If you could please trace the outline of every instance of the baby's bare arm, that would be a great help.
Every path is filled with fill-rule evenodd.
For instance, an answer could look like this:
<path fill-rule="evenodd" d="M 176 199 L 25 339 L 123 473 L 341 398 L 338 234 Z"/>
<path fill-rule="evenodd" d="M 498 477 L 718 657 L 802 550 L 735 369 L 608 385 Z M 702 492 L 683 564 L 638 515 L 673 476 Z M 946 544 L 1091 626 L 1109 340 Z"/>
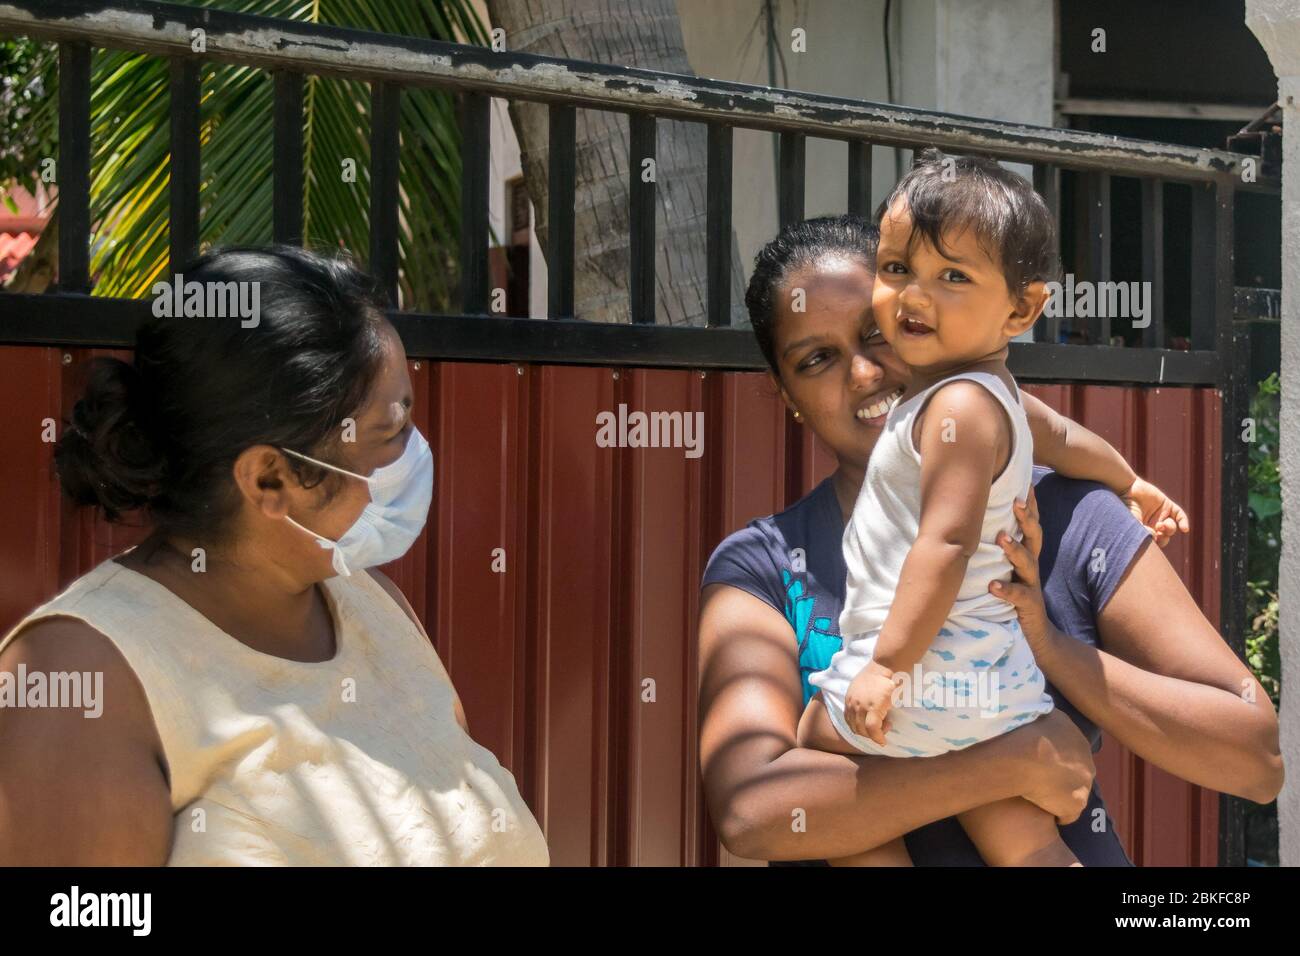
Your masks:
<path fill-rule="evenodd" d="M 1058 413 L 1041 401 L 1022 390 L 1021 395 L 1034 443 L 1034 461 L 1072 478 L 1098 481 L 1122 496 L 1132 487 L 1137 475 L 1118 451 L 1102 438 L 1071 419 Z"/>
<path fill-rule="evenodd" d="M 918 536 L 903 564 L 896 595 L 876 645 L 873 662 L 893 672 L 909 669 L 920 659 L 950 613 L 964 577 L 969 559 L 979 544 L 990 487 L 1011 444 L 1010 424 L 1000 403 L 981 386 L 963 379 L 937 389 L 923 413 L 918 443 L 921 461 L 921 511 Z"/>

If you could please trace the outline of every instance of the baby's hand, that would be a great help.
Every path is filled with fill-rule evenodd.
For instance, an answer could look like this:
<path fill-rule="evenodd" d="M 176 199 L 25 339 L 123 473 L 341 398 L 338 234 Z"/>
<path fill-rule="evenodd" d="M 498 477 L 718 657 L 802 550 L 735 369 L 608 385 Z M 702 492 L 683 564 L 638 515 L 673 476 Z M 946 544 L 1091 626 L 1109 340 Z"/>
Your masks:
<path fill-rule="evenodd" d="M 1161 548 L 1165 548 L 1177 532 L 1188 533 L 1190 529 L 1189 520 L 1184 510 L 1155 486 L 1141 478 L 1137 478 L 1121 498 L 1137 518 L 1151 533 Z"/>
<path fill-rule="evenodd" d="M 892 672 L 873 662 L 862 669 L 849 685 L 845 700 L 845 720 L 852 731 L 871 740 L 881 746 L 886 746 L 885 734 L 889 729 L 887 715 L 892 705 L 892 698 L 895 688 Z"/>

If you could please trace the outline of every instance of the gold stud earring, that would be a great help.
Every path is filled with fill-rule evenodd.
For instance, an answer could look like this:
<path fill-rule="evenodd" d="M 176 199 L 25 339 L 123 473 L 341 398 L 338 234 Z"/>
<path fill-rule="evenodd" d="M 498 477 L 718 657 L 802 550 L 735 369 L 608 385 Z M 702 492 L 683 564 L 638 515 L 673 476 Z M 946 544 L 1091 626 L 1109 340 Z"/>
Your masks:
<path fill-rule="evenodd" d="M 796 409 L 793 413 L 793 417 L 796 422 L 802 422 L 802 417 L 800 412 Z"/>

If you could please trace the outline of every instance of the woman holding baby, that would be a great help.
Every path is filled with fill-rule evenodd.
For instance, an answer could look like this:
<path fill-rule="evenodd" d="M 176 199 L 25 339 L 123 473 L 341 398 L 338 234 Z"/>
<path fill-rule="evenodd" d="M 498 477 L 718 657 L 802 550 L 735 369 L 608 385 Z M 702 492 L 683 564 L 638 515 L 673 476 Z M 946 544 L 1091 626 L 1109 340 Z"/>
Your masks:
<path fill-rule="evenodd" d="M 878 229 L 850 216 L 792 224 L 760 252 L 745 300 L 773 382 L 790 411 L 836 456 L 837 470 L 800 501 L 733 534 L 716 549 L 703 576 L 700 621 L 701 766 L 711 817 L 724 844 L 740 857 L 860 865 L 1131 865 L 1095 785 L 1092 757 L 1103 730 L 1142 758 L 1196 784 L 1261 802 L 1273 800 L 1282 782 L 1276 714 L 1251 675 L 1201 613 L 1161 551 L 1172 535 L 1189 527 L 1180 508 L 1135 474 L 1107 444 L 1020 391 L 1005 368 L 1006 342 L 1033 325 L 1053 273 L 1051 222 L 1027 183 L 990 162 L 924 155 L 877 213 Z M 980 720 L 979 712 L 899 706 L 891 693 L 917 665 L 1002 674 L 999 720 Z M 803 289 L 805 309 L 791 308 L 793 289 Z"/>

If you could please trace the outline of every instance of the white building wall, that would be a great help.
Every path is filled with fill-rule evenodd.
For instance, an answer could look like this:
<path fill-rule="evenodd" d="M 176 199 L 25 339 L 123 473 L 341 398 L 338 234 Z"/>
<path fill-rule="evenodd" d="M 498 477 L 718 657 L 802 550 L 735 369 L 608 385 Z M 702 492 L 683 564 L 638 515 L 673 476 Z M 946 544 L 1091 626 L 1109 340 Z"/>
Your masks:
<path fill-rule="evenodd" d="M 1295 771 L 1300 765 L 1300 696 L 1295 689 L 1300 683 L 1300 385 L 1300 263 L 1300 18 L 1300 4 L 1293 0 L 1246 0 L 1246 22 L 1268 54 L 1279 83 L 1279 101 L 1283 108 L 1282 261 L 1280 459 L 1283 505 L 1282 542 L 1279 572 L 1279 632 L 1282 687 L 1292 689 L 1282 694 L 1279 719 L 1282 757 L 1287 771 L 1285 784 L 1277 800 L 1281 866 L 1300 866 L 1300 792 Z"/>

